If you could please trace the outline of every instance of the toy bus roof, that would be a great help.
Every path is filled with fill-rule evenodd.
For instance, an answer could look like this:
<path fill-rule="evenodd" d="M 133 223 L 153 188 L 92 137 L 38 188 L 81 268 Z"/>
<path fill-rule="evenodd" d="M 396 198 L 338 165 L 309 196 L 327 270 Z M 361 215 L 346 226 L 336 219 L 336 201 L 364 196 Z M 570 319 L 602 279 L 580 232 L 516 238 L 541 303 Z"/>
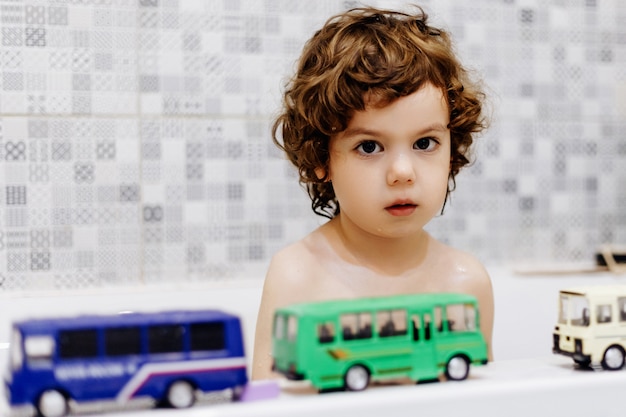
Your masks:
<path fill-rule="evenodd" d="M 565 289 L 559 291 L 562 293 L 578 295 L 601 296 L 609 296 L 613 295 L 618 296 L 626 296 L 626 285 L 612 284 L 614 285 L 592 285 L 578 286 Z"/>
<path fill-rule="evenodd" d="M 425 308 L 441 304 L 476 303 L 476 298 L 470 294 L 452 293 L 422 293 L 418 294 L 408 294 L 380 297 L 373 297 L 350 299 L 339 299 L 323 301 L 293 304 L 279 309 L 276 311 L 287 314 L 304 315 L 319 315 L 324 316 L 330 314 L 346 313 L 364 310 L 373 310 L 395 308 Z"/>
<path fill-rule="evenodd" d="M 82 315 L 70 317 L 38 318 L 18 321 L 13 324 L 16 327 L 27 333 L 49 332 L 54 329 L 66 329 L 95 328 L 111 326 L 131 326 L 157 324 L 173 324 L 191 322 L 222 321 L 227 320 L 238 319 L 238 317 L 232 314 L 217 310 L 177 310 L 173 311 L 151 312 L 137 312 L 102 315 Z"/>

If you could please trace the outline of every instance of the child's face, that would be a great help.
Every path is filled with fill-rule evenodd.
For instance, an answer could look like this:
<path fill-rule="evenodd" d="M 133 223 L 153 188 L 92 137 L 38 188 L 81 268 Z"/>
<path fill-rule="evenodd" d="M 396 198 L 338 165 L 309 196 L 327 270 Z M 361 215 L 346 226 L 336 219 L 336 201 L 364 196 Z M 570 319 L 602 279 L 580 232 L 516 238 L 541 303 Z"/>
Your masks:
<path fill-rule="evenodd" d="M 347 221 L 366 232 L 383 237 L 402 237 L 420 231 L 428 221 L 440 211 L 446 195 L 450 165 L 450 139 L 448 106 L 441 90 L 427 83 L 421 89 L 382 108 L 370 107 L 355 113 L 345 130 L 331 137 L 329 171 L 337 199 L 340 205 L 342 221 Z"/>

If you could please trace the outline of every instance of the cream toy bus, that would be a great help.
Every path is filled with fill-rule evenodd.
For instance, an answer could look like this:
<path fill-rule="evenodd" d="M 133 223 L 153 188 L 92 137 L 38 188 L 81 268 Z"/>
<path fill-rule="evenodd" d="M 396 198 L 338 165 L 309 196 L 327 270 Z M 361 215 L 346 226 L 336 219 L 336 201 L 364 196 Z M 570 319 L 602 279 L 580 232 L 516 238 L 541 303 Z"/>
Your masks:
<path fill-rule="evenodd" d="M 599 365 L 608 370 L 618 370 L 624 367 L 626 346 L 626 285 L 611 285 L 607 286 L 586 286 L 572 288 L 560 291 L 558 320 L 553 336 L 553 352 L 571 357 L 578 364 L 585 367 Z"/>

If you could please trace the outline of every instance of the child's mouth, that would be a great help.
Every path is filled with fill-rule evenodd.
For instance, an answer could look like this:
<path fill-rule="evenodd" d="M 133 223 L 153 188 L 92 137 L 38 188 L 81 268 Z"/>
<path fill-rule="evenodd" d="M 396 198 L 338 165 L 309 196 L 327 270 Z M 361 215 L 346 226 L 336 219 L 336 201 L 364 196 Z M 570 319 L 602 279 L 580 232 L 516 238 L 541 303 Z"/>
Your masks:
<path fill-rule="evenodd" d="M 394 216 L 407 216 L 412 214 L 415 210 L 417 206 L 418 205 L 412 204 L 396 204 L 386 208 L 387 212 Z"/>

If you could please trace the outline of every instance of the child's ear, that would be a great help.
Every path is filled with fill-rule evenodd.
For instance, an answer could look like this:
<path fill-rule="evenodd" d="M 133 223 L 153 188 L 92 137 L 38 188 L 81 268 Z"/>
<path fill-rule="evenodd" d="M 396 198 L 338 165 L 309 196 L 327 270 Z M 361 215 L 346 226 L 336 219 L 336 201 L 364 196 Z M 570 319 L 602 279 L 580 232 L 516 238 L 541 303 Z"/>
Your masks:
<path fill-rule="evenodd" d="M 319 167 L 314 170 L 316 175 L 319 180 L 323 180 L 326 178 L 326 181 L 330 180 L 326 177 L 326 176 L 327 172 L 325 168 Z"/>

